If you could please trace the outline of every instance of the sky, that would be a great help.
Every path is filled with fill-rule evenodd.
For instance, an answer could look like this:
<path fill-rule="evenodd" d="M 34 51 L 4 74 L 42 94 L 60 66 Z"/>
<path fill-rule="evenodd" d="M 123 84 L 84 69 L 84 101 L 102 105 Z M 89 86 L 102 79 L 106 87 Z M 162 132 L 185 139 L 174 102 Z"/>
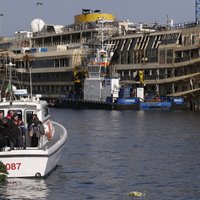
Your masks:
<path fill-rule="evenodd" d="M 30 31 L 30 25 L 32 20 L 38 18 L 42 19 L 45 23 L 49 24 L 60 25 L 66 25 L 73 24 L 75 15 L 81 14 L 82 9 L 93 9 L 91 10 L 99 9 L 103 13 L 109 13 L 114 15 L 119 20 L 129 20 L 136 23 L 142 22 L 143 23 L 153 23 L 157 21 L 159 24 L 163 24 L 167 22 L 167 18 L 169 19 L 173 19 L 174 23 L 191 22 L 195 20 L 195 0 L 0 0 L 0 36 L 12 36 L 17 31 Z M 37 2 L 40 2 L 44 5 L 37 5 Z"/>

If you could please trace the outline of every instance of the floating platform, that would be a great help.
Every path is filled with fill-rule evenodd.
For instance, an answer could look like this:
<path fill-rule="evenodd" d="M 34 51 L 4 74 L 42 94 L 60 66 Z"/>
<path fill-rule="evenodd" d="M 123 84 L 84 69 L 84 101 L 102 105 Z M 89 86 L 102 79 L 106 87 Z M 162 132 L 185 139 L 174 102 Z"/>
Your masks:
<path fill-rule="evenodd" d="M 110 101 L 105 102 L 99 101 L 88 100 L 69 98 L 65 98 L 57 100 L 53 106 L 59 108 L 64 108 L 83 109 L 96 109 L 117 110 L 187 110 L 188 108 L 187 104 L 182 97 L 174 97 L 164 101 L 147 101 L 141 102 L 139 98 L 135 97 L 133 98 L 119 98 L 113 103 Z"/>
<path fill-rule="evenodd" d="M 54 107 L 62 108 L 66 108 L 81 109 L 102 109 L 111 110 L 112 108 L 111 104 L 106 102 L 96 101 L 92 101 L 80 99 L 67 98 L 65 99 L 59 100 L 55 102 Z"/>

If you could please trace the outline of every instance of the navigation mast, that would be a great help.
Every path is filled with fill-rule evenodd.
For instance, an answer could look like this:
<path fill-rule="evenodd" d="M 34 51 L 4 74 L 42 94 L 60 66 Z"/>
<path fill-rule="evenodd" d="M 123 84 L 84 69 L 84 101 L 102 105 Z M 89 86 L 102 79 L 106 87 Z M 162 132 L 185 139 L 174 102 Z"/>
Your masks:
<path fill-rule="evenodd" d="M 7 64 L 6 65 L 8 68 L 9 66 L 9 77 L 8 90 L 11 90 L 9 91 L 10 93 L 10 103 L 12 104 L 13 91 L 12 80 L 12 67 L 17 65 L 15 63 L 14 65 L 11 61 Z"/>

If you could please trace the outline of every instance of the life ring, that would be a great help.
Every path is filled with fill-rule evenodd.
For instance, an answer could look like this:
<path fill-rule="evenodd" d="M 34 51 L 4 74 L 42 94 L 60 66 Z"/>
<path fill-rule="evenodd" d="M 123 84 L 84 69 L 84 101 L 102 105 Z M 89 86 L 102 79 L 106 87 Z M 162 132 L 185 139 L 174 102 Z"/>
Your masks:
<path fill-rule="evenodd" d="M 48 140 L 51 140 L 52 136 L 52 126 L 50 121 L 49 120 L 46 124 L 47 126 L 46 135 Z"/>

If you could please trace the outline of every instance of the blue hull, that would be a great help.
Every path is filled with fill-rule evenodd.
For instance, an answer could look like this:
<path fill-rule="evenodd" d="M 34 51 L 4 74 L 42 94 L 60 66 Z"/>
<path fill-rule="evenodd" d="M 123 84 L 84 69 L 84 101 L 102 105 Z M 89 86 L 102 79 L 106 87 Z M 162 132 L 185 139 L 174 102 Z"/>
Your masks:
<path fill-rule="evenodd" d="M 139 98 L 133 97 L 135 98 L 119 98 L 116 100 L 116 104 L 127 105 L 136 105 L 140 103 L 140 102 Z"/>
<path fill-rule="evenodd" d="M 141 110 L 152 110 L 156 109 L 165 110 L 170 110 L 172 105 L 172 103 L 170 102 L 141 102 L 140 105 Z"/>

